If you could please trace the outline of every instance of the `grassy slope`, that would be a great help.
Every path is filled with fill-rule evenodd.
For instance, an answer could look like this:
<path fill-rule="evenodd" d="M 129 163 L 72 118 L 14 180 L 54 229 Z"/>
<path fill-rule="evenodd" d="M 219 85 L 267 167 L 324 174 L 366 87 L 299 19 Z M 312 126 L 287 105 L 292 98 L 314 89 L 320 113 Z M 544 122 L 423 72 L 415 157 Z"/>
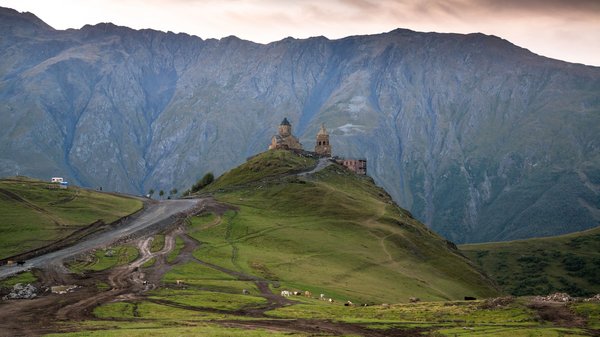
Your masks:
<path fill-rule="evenodd" d="M 301 180 L 285 173 L 311 167 L 314 163 L 285 151 L 268 151 L 220 177 L 208 190 L 226 190 L 215 194 L 218 199 L 240 207 L 240 211 L 227 213 L 219 225 L 209 227 L 193 235 L 205 244 L 194 254 L 197 258 L 237 270 L 280 281 L 285 288 L 307 289 L 315 293 L 325 293 L 336 299 L 369 302 L 406 302 L 412 295 L 428 300 L 458 299 L 464 296 L 489 296 L 497 293 L 466 259 L 448 247 L 445 241 L 393 204 L 387 193 L 373 184 L 370 178 L 357 176 L 337 165 L 333 165 L 316 174 L 314 179 Z"/>
<path fill-rule="evenodd" d="M 107 223 L 134 212 L 142 207 L 141 201 L 82 189 L 72 186 L 67 189 L 48 189 L 49 183 L 36 180 L 20 179 L 4 179 L 0 181 L 0 258 L 10 256 L 43 246 L 67 236 L 74 231 L 100 219 Z M 20 199 L 12 198 L 12 194 L 17 195 Z"/>
<path fill-rule="evenodd" d="M 582 296 L 600 293 L 600 230 L 600 226 L 587 231 L 554 237 L 532 239 L 507 242 L 463 245 L 459 247 L 465 254 L 475 261 L 507 292 L 517 295 L 529 295 L 546 294 L 557 291 L 563 291 L 575 296 Z"/>
<path fill-rule="evenodd" d="M 420 295 L 424 299 L 439 298 L 431 295 L 438 286 L 449 292 L 468 287 L 472 294 L 479 287 L 482 292 L 493 293 L 487 286 L 472 285 L 479 278 L 462 258 L 446 248 L 446 243 L 399 209 L 390 205 L 388 197 L 367 178 L 354 176 L 339 168 L 331 168 L 319 174 L 315 180 L 304 182 L 291 178 L 253 184 L 248 179 L 237 192 L 223 184 L 212 189 L 227 188 L 228 193 L 217 193 L 218 197 L 241 207 L 237 212 L 230 211 L 221 217 L 214 214 L 204 214 L 190 219 L 188 233 L 204 242 L 194 256 L 222 266 L 280 281 L 283 288 L 310 289 L 317 297 L 320 290 L 338 299 L 368 299 L 388 302 L 405 301 L 407 294 Z M 128 302 L 112 302 L 101 305 L 93 311 L 98 320 L 69 323 L 76 330 L 90 330 L 56 335 L 65 336 L 165 336 L 185 335 L 230 336 L 307 336 L 315 334 L 283 332 L 272 329 L 235 328 L 236 324 L 265 318 L 239 315 L 234 310 L 263 306 L 265 302 L 254 283 L 237 279 L 228 274 L 193 261 L 175 265 L 164 277 L 161 287 L 151 292 L 146 299 Z M 282 320 L 302 318 L 355 323 L 375 329 L 408 328 L 424 329 L 423 335 L 448 336 L 495 336 L 526 337 L 592 336 L 591 332 L 576 328 L 562 328 L 544 320 L 528 307 L 525 299 L 518 299 L 504 307 L 482 310 L 483 301 L 435 302 L 354 307 L 345 307 L 340 300 L 333 303 L 298 296 L 292 298 L 297 304 L 268 311 L 266 316 Z M 596 303 L 573 303 L 571 309 L 589 318 L 587 328 L 599 329 L 600 306 Z M 176 286 L 176 280 L 184 280 L 184 286 Z M 249 289 L 250 295 L 241 295 L 243 289 Z M 297 163 L 293 168 L 298 169 L 305 164 Z M 180 253 L 178 248 L 171 260 Z"/>
<path fill-rule="evenodd" d="M 80 259 L 68 264 L 68 268 L 73 272 L 77 273 L 81 273 L 85 271 L 100 271 L 109 269 L 132 262 L 139 256 L 139 252 L 136 247 L 129 245 L 118 245 L 120 246 L 97 250 L 91 254 L 80 258 Z M 110 251 L 110 255 L 106 253 Z"/>

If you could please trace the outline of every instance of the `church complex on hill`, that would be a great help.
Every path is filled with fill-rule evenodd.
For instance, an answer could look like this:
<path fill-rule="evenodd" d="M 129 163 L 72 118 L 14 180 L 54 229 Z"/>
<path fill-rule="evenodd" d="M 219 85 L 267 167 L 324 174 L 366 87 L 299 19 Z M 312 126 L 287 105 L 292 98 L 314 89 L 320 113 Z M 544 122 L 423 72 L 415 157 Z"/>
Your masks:
<path fill-rule="evenodd" d="M 315 148 L 313 153 L 320 157 L 330 158 L 357 174 L 363 175 L 367 175 L 367 163 L 366 159 L 351 159 L 335 157 L 332 157 L 332 147 L 329 141 L 329 135 L 323 123 L 317 134 Z M 292 133 L 292 125 L 285 117 L 278 128 L 278 134 L 274 135 L 269 146 L 269 150 L 278 149 L 294 150 L 299 151 L 304 151 L 302 145 L 296 137 Z"/>

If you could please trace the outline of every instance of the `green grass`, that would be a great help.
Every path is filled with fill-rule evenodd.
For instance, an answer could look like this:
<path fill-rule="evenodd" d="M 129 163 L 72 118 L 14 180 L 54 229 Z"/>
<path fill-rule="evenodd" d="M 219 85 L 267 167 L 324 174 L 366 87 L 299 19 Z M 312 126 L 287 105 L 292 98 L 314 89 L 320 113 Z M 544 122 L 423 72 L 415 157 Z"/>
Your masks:
<path fill-rule="evenodd" d="M 143 264 L 142 263 L 141 268 L 148 268 L 153 266 L 156 262 L 156 258 L 153 257 L 151 258 Z"/>
<path fill-rule="evenodd" d="M 347 307 L 340 303 L 331 304 L 323 301 L 316 300 L 311 303 L 301 304 L 282 308 L 268 312 L 268 315 L 279 318 L 308 318 L 331 319 L 344 322 L 355 323 L 392 322 L 405 324 L 414 323 L 430 325 L 459 324 L 506 324 L 522 326 L 536 324 L 536 317 L 533 312 L 522 305 L 516 304 L 493 310 L 484 310 L 480 309 L 481 302 L 465 302 L 461 301 L 451 302 L 426 302 L 410 304 L 396 304 L 385 307 L 380 305 L 363 307 L 361 306 Z"/>
<path fill-rule="evenodd" d="M 177 235 L 175 242 L 175 246 L 172 251 L 167 254 L 167 258 L 166 259 L 168 263 L 171 263 L 175 261 L 175 260 L 179 255 L 184 246 L 184 241 L 178 236 Z"/>
<path fill-rule="evenodd" d="M 33 273 L 28 271 L 29 272 L 23 272 L 8 278 L 0 280 L 0 288 L 12 288 L 14 285 L 19 283 L 24 284 L 33 283 L 37 282 L 37 278 Z"/>
<path fill-rule="evenodd" d="M 198 215 L 191 217 L 189 223 L 188 230 L 195 232 L 220 224 L 221 218 L 213 213 L 203 213 Z"/>
<path fill-rule="evenodd" d="M 202 308 L 209 308 L 228 311 L 237 310 L 250 307 L 259 307 L 266 304 L 266 300 L 261 297 L 246 295 L 240 293 L 236 294 L 190 289 L 183 290 L 177 289 L 161 289 L 152 292 L 149 298 L 154 299 L 165 300 L 186 306 Z"/>
<path fill-rule="evenodd" d="M 596 302 L 589 302 L 585 303 L 577 303 L 571 304 L 570 308 L 575 312 L 580 315 L 586 318 L 588 326 L 593 329 L 600 329 L 600 303 Z"/>
<path fill-rule="evenodd" d="M 159 324 L 175 321 L 202 321 L 211 319 L 222 319 L 232 317 L 224 314 L 183 309 L 171 306 L 159 304 L 148 301 L 142 301 L 140 302 L 114 302 L 104 304 L 95 308 L 93 312 L 96 318 L 110 320 L 116 319 L 123 320 L 152 320 Z"/>
<path fill-rule="evenodd" d="M 165 235 L 163 234 L 156 234 L 158 235 L 154 235 L 152 243 L 150 249 L 151 252 L 158 252 L 162 250 L 164 246 L 165 240 Z"/>
<path fill-rule="evenodd" d="M 316 165 L 316 160 L 311 158 L 304 158 L 296 155 L 289 151 L 279 150 L 273 150 L 262 153 L 251 159 L 247 162 L 225 173 L 214 182 L 202 190 L 202 192 L 210 191 L 214 191 L 225 188 L 230 188 L 234 186 L 244 186 L 248 184 L 255 184 L 265 179 L 276 178 L 286 174 L 308 170 Z"/>
<path fill-rule="evenodd" d="M 191 284 L 203 280 L 233 280 L 234 278 L 229 275 L 211 268 L 205 266 L 193 261 L 187 263 L 174 266 L 170 271 L 163 276 L 163 281 L 169 283 L 175 283 L 176 280 L 183 280 Z"/>
<path fill-rule="evenodd" d="M 68 268 L 75 273 L 81 273 L 85 271 L 102 271 L 132 262 L 139 256 L 139 252 L 136 247 L 128 245 L 120 245 L 120 246 L 97 250 L 92 255 L 88 255 L 84 258 L 68 264 Z"/>
<path fill-rule="evenodd" d="M 190 234 L 203 243 L 194 254 L 196 258 L 231 269 L 265 278 L 299 290 L 310 290 L 314 293 L 324 293 L 337 300 L 350 300 L 358 302 L 407 302 L 409 297 L 416 296 L 426 300 L 461 299 L 465 296 L 491 296 L 497 293 L 480 273 L 472 267 L 466 259 L 448 247 L 445 241 L 408 215 L 408 213 L 394 206 L 388 194 L 374 184 L 370 178 L 357 176 L 335 164 L 305 180 L 284 174 L 291 166 L 284 161 L 278 167 L 270 160 L 279 153 L 295 158 L 290 152 L 266 153 L 219 177 L 214 184 L 215 195 L 219 200 L 239 207 L 239 211 L 226 213 L 221 219 L 195 217 L 191 219 Z M 266 167 L 280 174 L 275 176 L 257 171 L 246 172 L 253 167 Z M 246 183 L 240 187 L 241 179 Z"/>
<path fill-rule="evenodd" d="M 187 263 L 174 266 L 169 272 L 164 275 L 162 281 L 170 286 L 174 286 L 178 280 L 187 288 L 192 288 L 200 290 L 237 294 L 241 294 L 244 288 L 253 294 L 257 294 L 258 290 L 253 282 L 247 281 L 240 281 L 230 275 L 202 265 L 193 261 Z"/>
<path fill-rule="evenodd" d="M 188 234 L 202 243 L 192 255 L 199 260 L 271 281 L 271 289 L 276 293 L 284 289 L 311 291 L 316 298 L 321 293 L 336 300 L 333 304 L 313 298 L 291 297 L 295 304 L 268 311 L 267 316 L 273 319 L 329 320 L 366 326 L 374 329 L 403 328 L 424 328 L 430 336 L 586 336 L 585 330 L 563 328 L 541 320 L 537 312 L 527 307 L 527 299 L 518 299 L 503 307 L 482 310 L 483 301 L 445 301 L 460 299 L 464 296 L 487 297 L 498 293 L 471 263 L 443 239 L 415 220 L 405 211 L 396 207 L 387 193 L 376 186 L 370 178 L 357 176 L 335 165 L 307 178 L 288 176 L 287 172 L 300 170 L 295 158 L 288 164 L 289 153 L 271 152 L 252 159 L 243 170 L 234 169 L 210 185 L 217 199 L 235 206 L 237 210 L 220 215 L 211 213 L 190 217 L 187 226 Z M 267 304 L 253 282 L 239 280 L 231 274 L 193 260 L 173 266 L 163 277 L 160 288 L 153 291 L 143 301 L 106 303 L 93 311 L 99 321 L 83 323 L 82 329 L 106 329 L 101 331 L 81 333 L 87 336 L 140 335 L 220 335 L 235 336 L 238 331 L 209 324 L 208 321 L 257 319 L 234 315 L 238 309 L 263 307 Z M 588 327 L 592 328 L 598 325 L 599 303 L 576 303 L 570 308 L 588 319 Z M 378 305 L 347 307 L 342 304 L 348 299 L 356 303 L 397 303 L 388 306 Z M 175 250 L 169 254 L 169 261 L 174 262 L 183 247 L 183 241 L 178 236 Z M 277 331 L 244 330 L 244 335 L 280 335 Z M 411 296 L 419 297 L 425 302 L 405 304 Z M 569 243 L 589 248 L 586 242 Z M 250 290 L 250 295 L 242 295 L 242 289 Z M 578 265 L 576 259 L 569 264 Z"/>
<path fill-rule="evenodd" d="M 38 248 L 65 237 L 72 233 L 76 230 L 99 220 L 109 223 L 138 210 L 142 207 L 142 203 L 138 200 L 101 193 L 70 186 L 69 189 L 48 189 L 49 183 L 30 179 L 21 178 L 17 179 L 0 179 L 0 213 L 2 217 L 0 224 L 0 259 Z M 14 198 L 11 194 L 19 196 Z"/>
<path fill-rule="evenodd" d="M 502 337 L 568 337 L 591 336 L 583 330 L 579 329 L 546 327 L 522 328 L 516 329 L 512 327 L 500 326 L 485 326 L 481 327 L 458 327 L 436 330 L 437 336 L 462 337 L 462 336 L 477 337 L 485 337 L 489 336 Z"/>
<path fill-rule="evenodd" d="M 264 336 L 281 337 L 309 336 L 306 334 L 283 332 L 261 329 L 252 329 L 230 328 L 208 323 L 198 323 L 191 326 L 178 327 L 158 326 L 155 324 L 139 323 L 134 325 L 120 323 L 120 325 L 129 326 L 133 326 L 130 328 L 113 328 L 109 330 L 102 330 L 45 335 L 48 337 L 65 336 L 63 337 L 85 337 L 89 336 L 96 337 L 119 337 L 123 336 L 134 337 L 160 337 L 183 336 L 200 336 L 223 337 L 260 337 Z M 103 326 L 106 326 L 110 327 L 109 323 Z M 96 327 L 101 326 L 96 323 Z"/>
<path fill-rule="evenodd" d="M 506 292 L 519 296 L 528 295 L 543 295 L 557 291 L 566 292 L 573 296 L 588 296 L 593 294 L 600 293 L 600 240 L 600 226 L 587 231 L 554 237 L 532 239 L 507 242 L 478 244 L 461 245 L 460 249 L 487 272 Z"/>
<path fill-rule="evenodd" d="M 96 287 L 97 289 L 102 291 L 109 290 L 111 288 L 109 284 L 106 283 L 101 281 L 97 281 L 96 283 Z"/>

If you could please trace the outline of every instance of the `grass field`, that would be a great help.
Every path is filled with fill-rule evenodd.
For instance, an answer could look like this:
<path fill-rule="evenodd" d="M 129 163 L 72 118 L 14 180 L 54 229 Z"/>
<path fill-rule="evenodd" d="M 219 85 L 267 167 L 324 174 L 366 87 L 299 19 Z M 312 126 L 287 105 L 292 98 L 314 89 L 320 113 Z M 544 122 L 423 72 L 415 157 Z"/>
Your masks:
<path fill-rule="evenodd" d="M 302 299 L 297 304 L 266 312 L 271 319 L 284 321 L 294 319 L 315 320 L 315 325 L 320 320 L 360 325 L 375 330 L 402 329 L 414 329 L 415 335 L 430 336 L 488 336 L 527 337 L 531 336 L 556 337 L 593 336 L 597 328 L 600 303 L 574 303 L 569 305 L 570 309 L 590 318 L 586 327 L 563 327 L 541 318 L 538 312 L 529 308 L 527 298 L 521 298 L 500 307 L 485 308 L 486 301 L 453 301 L 369 306 L 365 307 L 347 307 L 339 303 L 330 304 L 323 301 Z M 229 326 L 230 322 L 245 322 L 262 319 L 236 315 L 236 310 L 243 307 L 259 306 L 264 303 L 257 297 L 235 294 L 213 293 L 194 290 L 169 290 L 155 291 L 146 301 L 107 303 L 95 309 L 94 313 L 98 320 L 83 323 L 83 327 L 106 330 L 86 333 L 93 336 L 116 336 L 120 334 L 136 336 L 144 330 L 151 336 L 177 336 L 181 334 L 235 336 L 239 332 Z M 252 328 L 247 330 L 249 336 L 280 336 L 280 332 Z M 60 336 L 84 336 L 84 333 L 73 333 Z M 293 336 L 312 336 L 313 334 L 289 334 Z M 318 336 L 333 336 L 325 333 Z M 152 302 L 159 299 L 163 302 Z M 211 309 L 222 310 L 217 312 Z"/>
<path fill-rule="evenodd" d="M 89 254 L 72 263 L 68 264 L 68 268 L 73 272 L 77 273 L 81 273 L 85 271 L 100 271 L 105 270 L 131 262 L 138 258 L 139 252 L 135 247 L 128 245 L 121 245 L 119 246 L 96 250 L 93 254 Z"/>
<path fill-rule="evenodd" d="M 49 183 L 26 178 L 0 179 L 0 216 L 2 220 L 0 224 L 0 258 L 4 258 L 40 247 L 65 237 L 77 230 L 99 220 L 109 223 L 138 210 L 142 207 L 142 203 L 137 200 L 92 191 L 71 186 L 67 189 L 48 189 Z"/>
<path fill-rule="evenodd" d="M 0 288 L 12 288 L 15 284 L 19 283 L 24 284 L 33 283 L 37 281 L 37 279 L 33 273 L 28 271 L 29 272 L 23 272 L 10 277 L 5 279 L 0 280 Z"/>
<path fill-rule="evenodd" d="M 522 240 L 507 242 L 461 245 L 460 249 L 487 272 L 505 291 L 514 295 L 542 295 L 558 291 L 566 292 L 573 296 L 589 296 L 600 292 L 600 226 L 587 231 L 554 237 Z"/>
<path fill-rule="evenodd" d="M 192 238 L 177 236 L 174 250 L 167 256 L 168 268 L 157 288 L 137 298 L 105 303 L 93 309 L 94 320 L 60 323 L 64 331 L 74 330 L 81 331 L 50 336 L 338 336 L 340 328 L 350 328 L 343 336 L 359 336 L 362 328 L 380 331 L 382 335 L 421 336 L 449 336 L 566 337 L 598 335 L 600 322 L 600 302 L 570 303 L 564 306 L 559 321 L 531 304 L 532 298 L 507 298 L 498 307 L 485 300 L 462 301 L 463 296 L 492 297 L 500 293 L 472 262 L 466 258 L 451 244 L 411 217 L 409 213 L 397 207 L 386 192 L 376 186 L 370 178 L 357 176 L 334 164 L 311 176 L 299 177 L 289 173 L 310 169 L 316 162 L 282 151 L 269 151 L 226 173 L 200 193 L 210 192 L 220 201 L 232 206 L 230 211 L 200 214 L 187 219 L 186 233 Z M 113 255 L 100 250 L 88 259 L 70 267 L 80 272 L 108 269 L 131 260 L 138 253 L 133 246 L 112 247 Z M 294 296 L 280 303 L 263 294 L 266 286 L 276 294 L 283 290 L 311 291 L 312 297 Z M 575 236 L 563 243 L 584 250 L 596 249 L 592 241 Z M 156 235 L 151 250 L 156 252 L 164 246 L 164 236 Z M 303 324 L 307 331 L 321 325 L 324 329 L 303 333 L 292 332 Z M 580 325 L 573 325 L 570 319 L 576 317 L 585 318 Z M 332 303 L 318 299 L 320 293 L 333 299 Z M 484 256 L 493 256 L 496 245 L 492 245 Z M 409 297 L 420 297 L 419 303 L 409 303 Z M 478 250 L 467 247 L 468 254 L 477 254 Z M 344 306 L 349 299 L 358 306 Z M 188 243 L 197 248 L 190 254 Z"/>
<path fill-rule="evenodd" d="M 279 282 L 282 288 L 291 288 L 327 294 L 334 299 L 367 303 L 406 302 L 413 296 L 428 300 L 461 299 L 465 296 L 489 296 L 497 293 L 485 278 L 441 238 L 410 217 L 408 213 L 394 206 L 390 197 L 367 177 L 360 177 L 336 165 L 332 165 L 306 180 L 282 174 L 271 159 L 279 158 L 284 168 L 296 167 L 297 157 L 289 164 L 275 150 L 260 156 L 220 177 L 211 188 L 216 191 L 223 188 L 226 192 L 214 194 L 220 200 L 239 207 L 239 211 L 230 211 L 217 221 L 214 215 L 191 218 L 190 234 L 204 244 L 193 254 L 196 258 L 231 269 Z M 248 177 L 245 171 L 251 168 L 256 184 L 244 178 L 245 185 L 237 188 L 238 176 Z M 258 176 L 261 165 L 265 165 L 266 176 Z M 274 176 L 269 172 L 279 172 L 280 176 Z M 295 156 L 289 152 L 282 152 L 287 156 Z M 235 182 L 231 186 L 223 182 Z"/>

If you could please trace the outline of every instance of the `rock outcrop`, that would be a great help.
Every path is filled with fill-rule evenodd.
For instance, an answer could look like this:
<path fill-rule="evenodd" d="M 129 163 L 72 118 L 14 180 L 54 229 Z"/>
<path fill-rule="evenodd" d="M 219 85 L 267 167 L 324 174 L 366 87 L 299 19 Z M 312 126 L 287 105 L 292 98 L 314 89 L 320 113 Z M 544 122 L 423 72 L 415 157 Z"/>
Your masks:
<path fill-rule="evenodd" d="M 19 299 L 31 299 L 37 296 L 38 289 L 34 286 L 30 284 L 24 284 L 18 283 L 13 286 L 13 288 L 9 294 L 3 297 L 4 300 Z"/>

